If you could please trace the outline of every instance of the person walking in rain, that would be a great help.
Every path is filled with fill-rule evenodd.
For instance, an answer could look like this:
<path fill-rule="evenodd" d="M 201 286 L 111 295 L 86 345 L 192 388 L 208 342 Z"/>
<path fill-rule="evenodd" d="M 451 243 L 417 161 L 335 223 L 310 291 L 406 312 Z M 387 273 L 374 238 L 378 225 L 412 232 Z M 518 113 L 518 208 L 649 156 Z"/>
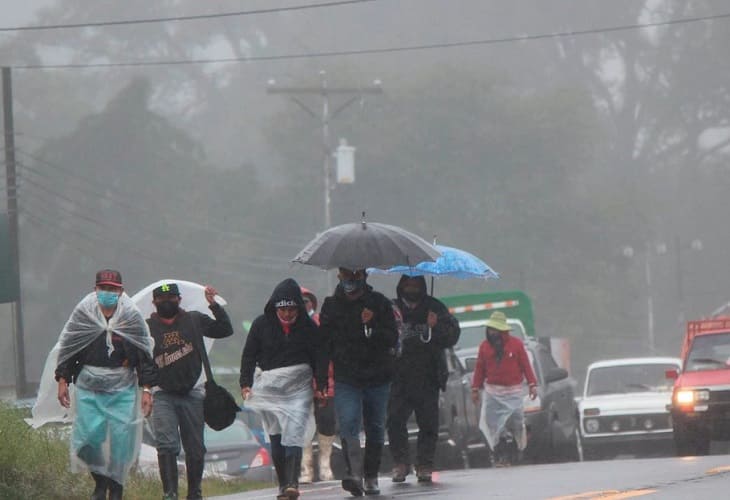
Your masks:
<path fill-rule="evenodd" d="M 187 311 L 180 307 L 182 299 L 177 283 L 164 283 L 153 290 L 153 304 L 156 310 L 147 320 L 152 336 L 155 340 L 154 359 L 159 375 L 151 421 L 155 439 L 161 480 L 165 500 L 178 499 L 178 474 L 177 463 L 181 442 L 185 453 L 186 472 L 188 488 L 187 500 L 202 499 L 202 479 L 205 453 L 203 404 L 205 393 L 200 350 L 203 346 L 203 337 L 224 338 L 233 335 L 233 328 L 227 313 L 215 300 L 216 290 L 208 285 L 204 290 L 205 298 L 215 319 L 199 311 Z"/>
<path fill-rule="evenodd" d="M 346 470 L 341 486 L 355 496 L 379 494 L 378 474 L 384 442 L 386 413 L 398 334 L 391 302 L 382 294 L 373 290 L 366 282 L 367 275 L 364 269 L 353 270 L 340 268 L 338 274 L 339 282 L 333 295 L 326 298 L 320 312 L 320 327 L 327 355 L 333 361 L 335 386 L 334 400 Z M 364 457 L 360 446 L 359 434 L 363 425 L 366 439 Z M 327 371 L 327 364 L 319 364 L 318 380 L 325 380 Z"/>
<path fill-rule="evenodd" d="M 460 330 L 458 322 L 441 302 L 427 294 L 426 282 L 423 276 L 402 275 L 397 287 L 397 297 L 394 301 L 402 316 L 399 356 L 395 364 L 395 373 L 389 401 L 387 426 L 390 450 L 394 462 L 392 482 L 404 482 L 411 469 L 407 422 L 414 411 L 418 427 L 416 473 L 419 482 L 431 482 L 439 427 L 439 389 L 444 390 L 448 374 L 444 349 L 452 346 L 458 341 Z"/>
<path fill-rule="evenodd" d="M 503 431 L 511 431 L 519 454 L 525 449 L 527 439 L 524 422 L 523 405 L 524 392 L 523 381 L 527 380 L 530 399 L 537 398 L 537 381 L 522 341 L 510 335 L 511 329 L 503 312 L 495 310 L 486 323 L 486 339 L 480 345 L 471 387 L 472 400 L 477 407 L 480 401 L 480 392 L 483 388 L 484 395 L 482 399 L 479 426 L 493 454 L 495 465 L 502 465 L 505 459 L 504 443 L 500 446 Z"/>
<path fill-rule="evenodd" d="M 286 279 L 276 286 L 264 309 L 264 314 L 257 317 L 250 328 L 242 354 L 240 377 L 241 393 L 247 407 L 260 414 L 271 443 L 271 453 L 279 484 L 278 500 L 293 500 L 299 497 L 299 478 L 302 456 L 302 449 L 307 439 L 311 439 L 314 429 L 308 428 L 314 395 L 312 381 L 317 356 L 321 349 L 317 326 L 307 313 L 300 287 L 294 279 Z M 326 387 L 326 370 L 325 380 L 318 380 L 318 387 Z M 324 399 L 324 395 L 318 392 L 317 399 Z"/>
<path fill-rule="evenodd" d="M 318 448 L 318 464 L 319 480 L 324 481 L 329 481 L 333 479 L 333 475 L 330 462 L 333 443 L 335 438 L 336 426 L 335 408 L 333 404 L 326 404 L 326 400 L 322 400 L 314 407 L 314 416 L 316 425 Z M 312 446 L 311 440 L 307 441 L 303 450 L 302 464 L 300 478 L 300 483 L 311 483 L 314 479 L 314 472 Z M 317 298 L 314 293 L 303 286 L 301 290 L 307 313 L 315 323 L 319 325 L 319 314 L 317 314 Z M 329 362 L 327 387 L 323 388 L 326 393 L 327 400 L 331 400 L 334 396 L 333 365 Z M 315 381 L 315 391 L 317 390 Z"/>
<path fill-rule="evenodd" d="M 55 373 L 58 402 L 65 408 L 73 408 L 74 415 L 71 439 L 71 470 L 77 472 L 83 468 L 89 470 L 95 482 L 92 500 L 106 500 L 108 491 L 110 500 L 122 499 L 125 480 L 138 452 L 141 440 L 143 419 L 152 409 L 151 387 L 155 382 L 156 374 L 151 361 L 153 342 L 141 313 L 124 291 L 121 274 L 117 270 L 105 269 L 96 273 L 95 289 L 77 304 L 60 334 L 58 361 Z M 69 389 L 70 383 L 74 383 L 73 404 Z"/>

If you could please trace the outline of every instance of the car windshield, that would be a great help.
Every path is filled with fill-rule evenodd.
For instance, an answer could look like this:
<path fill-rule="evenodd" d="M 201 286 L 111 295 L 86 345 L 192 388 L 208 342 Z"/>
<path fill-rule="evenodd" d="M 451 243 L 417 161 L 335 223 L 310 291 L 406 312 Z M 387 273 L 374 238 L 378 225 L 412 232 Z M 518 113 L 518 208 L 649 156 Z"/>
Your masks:
<path fill-rule="evenodd" d="M 205 432 L 204 436 L 206 445 L 222 444 L 241 443 L 247 441 L 256 440 L 246 425 L 238 420 L 235 420 L 232 425 L 220 431 L 216 431 L 207 426 L 205 428 Z"/>
<path fill-rule="evenodd" d="M 485 340 L 485 325 L 483 324 L 466 326 L 462 324 L 459 339 L 457 346 L 462 349 L 479 347 L 480 343 Z M 511 335 L 521 339 L 526 338 L 526 335 L 520 323 L 510 323 L 510 325 L 513 329 Z"/>
<path fill-rule="evenodd" d="M 685 371 L 694 371 L 713 370 L 730 367 L 730 333 L 722 333 L 724 334 L 703 335 L 695 337 L 685 366 Z"/>
<path fill-rule="evenodd" d="M 624 365 L 596 368 L 591 370 L 587 381 L 586 396 L 613 394 L 622 394 L 640 392 L 671 391 L 671 382 L 665 377 L 666 370 L 677 369 L 677 365 L 666 363 L 647 364 Z"/>

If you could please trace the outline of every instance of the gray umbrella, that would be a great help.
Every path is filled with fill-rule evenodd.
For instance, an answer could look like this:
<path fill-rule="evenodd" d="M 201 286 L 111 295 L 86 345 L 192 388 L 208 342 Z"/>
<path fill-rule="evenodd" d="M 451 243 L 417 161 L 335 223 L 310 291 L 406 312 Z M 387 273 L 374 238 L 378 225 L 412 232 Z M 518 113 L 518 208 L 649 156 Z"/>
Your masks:
<path fill-rule="evenodd" d="M 414 265 L 422 261 L 433 261 L 440 256 L 440 252 L 432 245 L 420 237 L 397 226 L 362 221 L 358 223 L 350 223 L 333 227 L 320 234 L 305 246 L 292 261 L 304 264 L 317 266 L 326 269 L 341 267 L 352 269 L 362 269 L 370 267 L 387 268 L 396 265 Z"/>

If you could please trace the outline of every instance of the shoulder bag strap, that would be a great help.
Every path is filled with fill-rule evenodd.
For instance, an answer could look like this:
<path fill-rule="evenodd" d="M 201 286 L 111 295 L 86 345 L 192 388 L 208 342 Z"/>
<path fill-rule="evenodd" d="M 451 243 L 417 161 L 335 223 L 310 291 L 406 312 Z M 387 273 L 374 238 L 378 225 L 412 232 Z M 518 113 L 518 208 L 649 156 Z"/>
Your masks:
<path fill-rule="evenodd" d="M 196 348 L 197 348 L 205 370 L 207 381 L 214 382 L 213 376 L 202 333 L 199 318 L 190 311 L 189 314 L 193 327 L 194 342 L 197 342 Z"/>

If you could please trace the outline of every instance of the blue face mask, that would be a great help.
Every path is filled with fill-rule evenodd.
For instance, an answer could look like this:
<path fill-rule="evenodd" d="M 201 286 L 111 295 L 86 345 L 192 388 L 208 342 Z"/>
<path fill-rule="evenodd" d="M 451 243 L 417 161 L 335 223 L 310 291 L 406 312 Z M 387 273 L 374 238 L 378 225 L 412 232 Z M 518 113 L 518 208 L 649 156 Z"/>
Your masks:
<path fill-rule="evenodd" d="M 115 292 L 110 291 L 98 290 L 96 293 L 98 301 L 101 306 L 105 308 L 112 308 L 116 306 L 118 302 L 119 298 L 119 294 Z"/>

